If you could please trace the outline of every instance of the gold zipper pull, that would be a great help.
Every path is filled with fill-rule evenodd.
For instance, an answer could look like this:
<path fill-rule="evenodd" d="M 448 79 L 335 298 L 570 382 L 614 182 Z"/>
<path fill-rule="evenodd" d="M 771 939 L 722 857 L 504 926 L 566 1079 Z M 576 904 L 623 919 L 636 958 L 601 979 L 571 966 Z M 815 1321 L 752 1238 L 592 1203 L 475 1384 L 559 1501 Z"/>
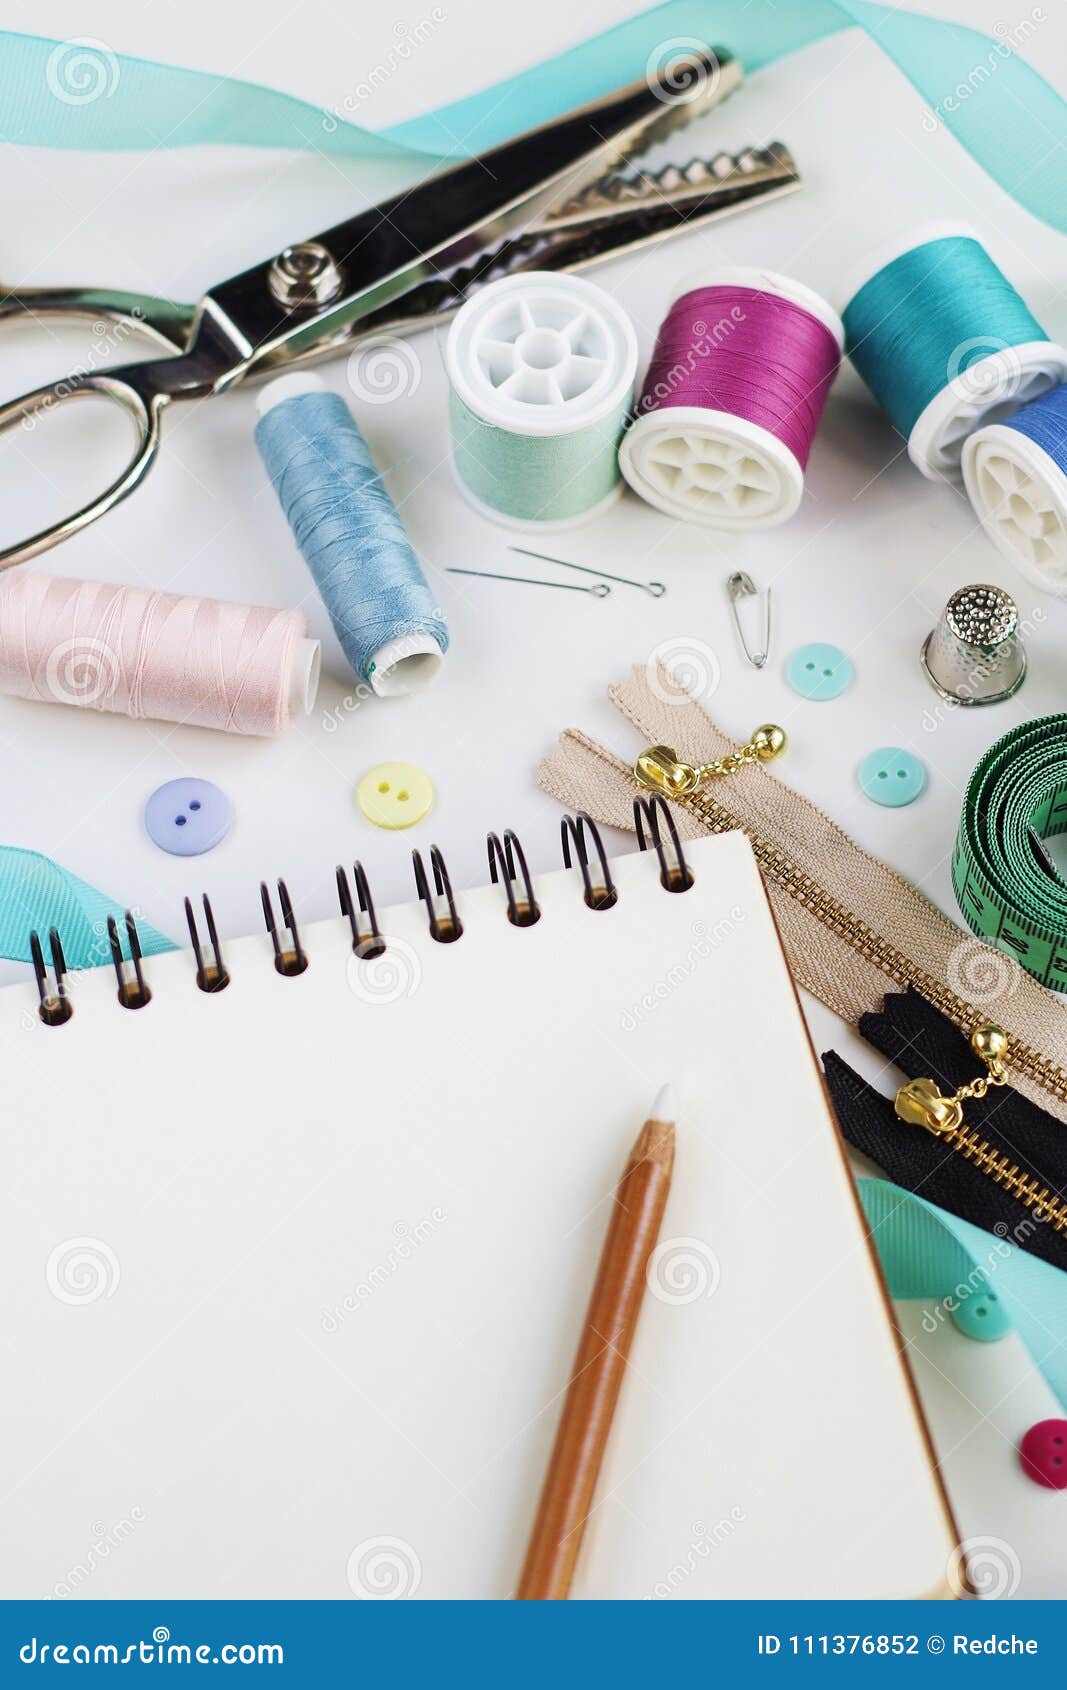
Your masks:
<path fill-rule="evenodd" d="M 634 766 L 634 777 L 638 784 L 671 798 L 682 798 L 697 792 L 709 779 L 735 773 L 750 763 L 771 761 L 780 756 L 787 746 L 787 735 L 779 725 L 769 723 L 756 727 L 748 743 L 715 762 L 694 766 L 680 759 L 675 749 L 665 745 L 650 746 L 639 755 Z"/>
<path fill-rule="evenodd" d="M 986 1072 L 951 1095 L 942 1094 L 935 1081 L 929 1078 L 915 1078 L 899 1089 L 895 1099 L 895 1111 L 898 1117 L 908 1123 L 921 1126 L 935 1135 L 954 1132 L 963 1124 L 963 1101 L 984 1096 L 989 1088 L 1009 1083 L 1004 1061 L 1008 1048 L 1008 1036 L 1002 1029 L 986 1022 L 975 1029 L 970 1040 L 972 1050 L 986 1065 Z"/>

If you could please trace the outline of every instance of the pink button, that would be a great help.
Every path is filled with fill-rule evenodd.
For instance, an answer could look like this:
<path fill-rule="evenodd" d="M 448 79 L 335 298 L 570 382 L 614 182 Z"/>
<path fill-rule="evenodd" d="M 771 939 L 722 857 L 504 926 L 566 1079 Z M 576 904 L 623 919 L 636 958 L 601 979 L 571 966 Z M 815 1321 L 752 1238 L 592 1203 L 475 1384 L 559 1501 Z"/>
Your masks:
<path fill-rule="evenodd" d="M 1034 1482 L 1056 1490 L 1067 1489 L 1067 1419 L 1048 1419 L 1034 1424 L 1021 1439 L 1019 1450 L 1022 1468 Z"/>

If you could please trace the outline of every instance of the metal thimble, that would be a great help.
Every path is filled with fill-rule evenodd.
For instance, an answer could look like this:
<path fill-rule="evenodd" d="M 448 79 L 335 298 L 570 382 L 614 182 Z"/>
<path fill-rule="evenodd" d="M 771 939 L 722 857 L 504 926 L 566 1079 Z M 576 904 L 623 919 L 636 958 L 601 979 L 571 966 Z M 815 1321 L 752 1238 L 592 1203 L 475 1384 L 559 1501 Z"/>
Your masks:
<path fill-rule="evenodd" d="M 1012 597 L 1000 587 L 979 583 L 958 589 L 950 598 L 938 622 L 925 641 L 921 653 L 922 666 L 934 687 L 944 698 L 961 705 L 985 705 L 1009 698 L 1021 685 L 1026 673 L 1026 657 L 1018 627 L 1018 610 Z"/>

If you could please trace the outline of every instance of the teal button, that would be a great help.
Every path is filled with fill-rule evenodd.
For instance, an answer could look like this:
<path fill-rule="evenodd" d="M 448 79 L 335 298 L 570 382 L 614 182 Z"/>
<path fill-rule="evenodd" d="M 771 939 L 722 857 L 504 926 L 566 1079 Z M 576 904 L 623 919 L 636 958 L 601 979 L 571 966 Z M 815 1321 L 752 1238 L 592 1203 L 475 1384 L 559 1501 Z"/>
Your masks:
<path fill-rule="evenodd" d="M 952 1311 L 951 1317 L 957 1329 L 967 1337 L 984 1342 L 994 1342 L 1004 1337 L 1013 1327 L 995 1291 L 976 1291 L 964 1300 Z"/>
<path fill-rule="evenodd" d="M 857 773 L 861 789 L 868 798 L 882 806 L 897 807 L 909 804 L 919 797 L 926 785 L 926 771 L 920 760 L 910 752 L 896 747 L 883 747 L 868 753 L 860 763 Z"/>
<path fill-rule="evenodd" d="M 787 663 L 786 673 L 790 686 L 803 697 L 816 702 L 828 702 L 840 696 L 850 684 L 853 677 L 853 666 L 847 655 L 834 645 L 814 643 L 802 647 L 791 655 Z"/>

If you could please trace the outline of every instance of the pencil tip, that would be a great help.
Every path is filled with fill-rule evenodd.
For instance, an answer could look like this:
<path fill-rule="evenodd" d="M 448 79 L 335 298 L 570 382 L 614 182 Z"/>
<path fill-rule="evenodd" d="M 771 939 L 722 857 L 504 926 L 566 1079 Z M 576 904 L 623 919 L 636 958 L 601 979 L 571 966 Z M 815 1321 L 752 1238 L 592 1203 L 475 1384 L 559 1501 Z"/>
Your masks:
<path fill-rule="evenodd" d="M 667 1124 L 675 1124 L 677 1116 L 676 1096 L 674 1086 L 669 1083 L 661 1086 L 654 1101 L 649 1118 Z"/>

